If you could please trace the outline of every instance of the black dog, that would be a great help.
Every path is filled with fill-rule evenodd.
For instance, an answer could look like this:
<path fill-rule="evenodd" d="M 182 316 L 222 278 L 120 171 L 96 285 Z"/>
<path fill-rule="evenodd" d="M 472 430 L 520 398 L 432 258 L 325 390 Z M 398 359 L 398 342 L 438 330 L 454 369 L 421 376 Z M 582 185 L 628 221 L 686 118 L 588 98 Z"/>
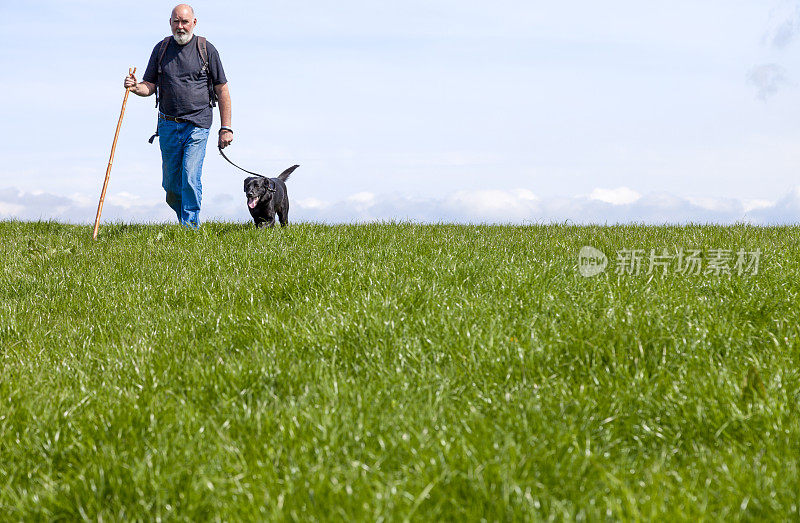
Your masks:
<path fill-rule="evenodd" d="M 266 225 L 274 228 L 276 212 L 282 227 L 288 225 L 289 200 L 285 183 L 291 174 L 300 165 L 295 165 L 287 169 L 276 178 L 268 178 L 261 176 L 254 176 L 244 179 L 244 191 L 247 197 L 248 208 L 257 228 Z"/>

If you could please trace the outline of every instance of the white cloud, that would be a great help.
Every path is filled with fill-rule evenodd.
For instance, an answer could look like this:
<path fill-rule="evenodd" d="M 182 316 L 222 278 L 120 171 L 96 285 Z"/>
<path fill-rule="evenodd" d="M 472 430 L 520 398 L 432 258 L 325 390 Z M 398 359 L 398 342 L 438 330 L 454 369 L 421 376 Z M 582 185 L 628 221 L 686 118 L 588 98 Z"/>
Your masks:
<path fill-rule="evenodd" d="M 313 197 L 309 197 L 304 199 L 296 200 L 296 204 L 302 208 L 313 209 L 323 209 L 328 207 L 328 203 L 321 200 Z"/>
<path fill-rule="evenodd" d="M 370 206 L 375 203 L 375 194 L 368 192 L 360 192 L 355 194 L 354 194 L 347 198 L 347 201 L 353 205 L 358 208 L 365 208 Z"/>
<path fill-rule="evenodd" d="M 441 202 L 441 207 L 444 212 L 439 214 L 462 217 L 474 216 L 476 220 L 487 221 L 518 221 L 527 219 L 538 211 L 538 198 L 529 190 L 520 189 L 512 191 L 475 189 L 458 191 Z"/>
<path fill-rule="evenodd" d="M 24 206 L 12 203 L 0 202 L 0 217 L 12 217 L 17 215 L 24 210 Z"/>
<path fill-rule="evenodd" d="M 743 210 L 747 213 L 751 211 L 762 209 L 766 209 L 774 205 L 774 202 L 769 200 L 759 199 L 746 199 L 742 201 L 743 205 Z"/>
<path fill-rule="evenodd" d="M 0 212 L 0 218 L 26 220 L 52 220 L 71 223 L 91 223 L 95 219 L 99 195 L 93 197 L 85 194 L 75 194 L 64 196 L 47 193 L 40 190 L 28 192 L 21 191 L 15 188 L 0 189 L 0 210 L 13 208 L 13 212 Z M 163 221 L 171 218 L 175 215 L 164 203 L 152 201 L 145 201 L 138 197 L 119 193 L 112 195 L 107 195 L 103 207 L 103 221 L 119 221 L 132 222 Z"/>
<path fill-rule="evenodd" d="M 309 221 L 340 223 L 392 220 L 420 222 L 487 223 L 540 223 L 561 222 L 610 224 L 617 223 L 723 223 L 748 222 L 756 224 L 800 223 L 800 185 L 776 201 L 705 197 L 681 197 L 666 192 L 641 194 L 629 188 L 597 189 L 588 196 L 556 197 L 540 198 L 527 189 L 508 190 L 462 190 L 443 198 L 414 197 L 398 193 L 380 194 L 361 192 L 340 200 L 328 201 L 316 198 L 291 200 L 291 221 Z M 96 199 L 86 195 L 61 196 L 42 192 L 23 192 L 12 188 L 0 189 L 0 219 L 51 220 L 74 223 L 92 223 L 96 210 Z M 119 193 L 106 198 L 103 213 L 103 221 L 146 222 L 170 222 L 175 220 L 173 213 L 162 201 L 153 201 Z M 243 202 L 230 198 L 214 198 L 204 205 L 203 219 L 242 222 L 251 221 Z"/>
<path fill-rule="evenodd" d="M 641 194 L 633 190 L 626 187 L 622 187 L 615 189 L 605 189 L 597 188 L 590 194 L 589 198 L 592 200 L 596 200 L 616 205 L 622 205 L 634 203 L 641 198 Z"/>

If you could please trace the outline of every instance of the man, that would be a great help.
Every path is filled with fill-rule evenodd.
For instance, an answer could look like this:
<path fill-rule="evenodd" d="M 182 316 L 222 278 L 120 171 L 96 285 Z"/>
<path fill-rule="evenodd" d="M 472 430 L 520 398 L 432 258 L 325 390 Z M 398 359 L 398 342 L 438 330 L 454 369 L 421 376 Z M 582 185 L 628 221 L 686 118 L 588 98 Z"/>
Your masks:
<path fill-rule="evenodd" d="M 172 37 L 156 44 L 140 84 L 132 74 L 125 78 L 124 87 L 139 96 L 146 97 L 157 92 L 158 118 L 157 132 L 162 156 L 162 185 L 166 192 L 166 201 L 175 212 L 181 224 L 192 229 L 198 229 L 202 193 L 201 174 L 207 141 L 212 121 L 214 96 L 218 100 L 221 123 L 217 145 L 222 149 L 232 143 L 233 133 L 231 126 L 231 102 L 226 79 L 218 52 L 209 42 L 204 42 L 208 61 L 205 65 L 201 51 L 203 40 L 193 34 L 197 21 L 191 6 L 182 3 L 172 10 L 170 21 Z"/>

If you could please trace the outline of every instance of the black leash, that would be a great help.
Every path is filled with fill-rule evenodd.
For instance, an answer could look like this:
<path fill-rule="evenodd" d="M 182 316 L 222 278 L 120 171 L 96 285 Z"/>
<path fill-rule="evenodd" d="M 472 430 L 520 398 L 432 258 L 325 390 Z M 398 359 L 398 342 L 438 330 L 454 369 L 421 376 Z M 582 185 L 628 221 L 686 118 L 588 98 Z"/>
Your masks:
<path fill-rule="evenodd" d="M 237 168 L 249 174 L 250 174 L 264 178 L 268 178 L 266 176 L 244 169 L 237 165 L 228 158 L 225 154 L 222 149 L 218 147 L 220 153 L 226 161 L 227 161 L 232 165 Z"/>
<path fill-rule="evenodd" d="M 244 169 L 237 165 L 228 158 L 222 150 L 222 148 L 218 146 L 218 150 L 225 160 L 235 167 L 249 174 L 264 178 L 265 180 L 269 178 L 261 174 L 257 173 Z M 275 192 L 275 189 L 271 188 L 272 182 L 268 182 L 266 189 L 271 192 Z"/>

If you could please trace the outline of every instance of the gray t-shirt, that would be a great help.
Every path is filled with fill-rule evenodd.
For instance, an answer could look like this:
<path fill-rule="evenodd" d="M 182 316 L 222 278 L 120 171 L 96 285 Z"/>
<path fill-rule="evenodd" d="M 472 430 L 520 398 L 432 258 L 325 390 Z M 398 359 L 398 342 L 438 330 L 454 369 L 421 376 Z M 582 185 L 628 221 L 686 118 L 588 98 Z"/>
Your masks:
<path fill-rule="evenodd" d="M 162 76 L 160 85 L 157 62 L 161 41 L 154 48 L 142 80 L 159 86 L 159 110 L 164 114 L 187 119 L 197 127 L 210 128 L 212 123 L 213 115 L 209 100 L 207 77 L 210 73 L 214 87 L 227 82 L 218 52 L 210 42 L 206 44 L 209 65 L 207 73 L 202 71 L 202 61 L 198 48 L 196 35 L 186 44 L 181 46 L 171 37 L 161 62 Z"/>

